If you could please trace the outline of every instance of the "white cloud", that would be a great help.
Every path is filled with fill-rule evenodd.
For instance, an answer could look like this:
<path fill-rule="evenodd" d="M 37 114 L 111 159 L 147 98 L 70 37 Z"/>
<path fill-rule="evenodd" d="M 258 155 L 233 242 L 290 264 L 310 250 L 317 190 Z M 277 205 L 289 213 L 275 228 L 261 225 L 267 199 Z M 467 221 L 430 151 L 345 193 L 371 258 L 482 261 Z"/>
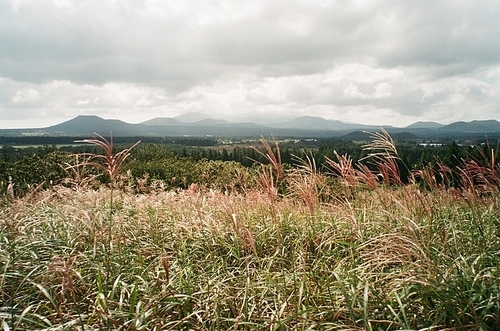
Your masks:
<path fill-rule="evenodd" d="M 352 121 L 369 122 L 374 119 L 394 125 L 405 125 L 418 120 L 434 120 L 445 122 L 457 119 L 499 118 L 500 45 L 496 42 L 500 27 L 500 4 L 493 2 L 408 1 L 386 0 L 365 1 L 331 0 L 320 1 L 284 0 L 234 2 L 226 0 L 201 1 L 193 0 L 122 0 L 118 1 L 26 0 L 0 1 L 0 120 L 66 118 L 86 113 L 135 121 L 145 120 L 154 116 L 170 116 L 189 111 L 203 111 L 230 117 L 243 113 L 307 114 Z"/>

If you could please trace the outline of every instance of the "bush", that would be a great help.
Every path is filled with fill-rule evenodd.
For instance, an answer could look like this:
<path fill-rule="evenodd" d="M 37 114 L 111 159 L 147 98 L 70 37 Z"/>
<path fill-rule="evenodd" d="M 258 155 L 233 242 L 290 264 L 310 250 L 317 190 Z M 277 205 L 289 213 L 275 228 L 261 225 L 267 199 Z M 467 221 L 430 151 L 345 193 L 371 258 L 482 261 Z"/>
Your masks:
<path fill-rule="evenodd" d="M 44 189 L 63 180 L 67 175 L 62 165 L 70 160 L 69 154 L 57 150 L 41 156 L 37 154 L 29 155 L 25 155 L 15 162 L 9 164 L 3 163 L 0 167 L 3 168 L 1 181 L 8 182 L 10 177 L 13 183 L 16 194 L 20 194 L 24 193 L 30 188 L 41 185 Z"/>

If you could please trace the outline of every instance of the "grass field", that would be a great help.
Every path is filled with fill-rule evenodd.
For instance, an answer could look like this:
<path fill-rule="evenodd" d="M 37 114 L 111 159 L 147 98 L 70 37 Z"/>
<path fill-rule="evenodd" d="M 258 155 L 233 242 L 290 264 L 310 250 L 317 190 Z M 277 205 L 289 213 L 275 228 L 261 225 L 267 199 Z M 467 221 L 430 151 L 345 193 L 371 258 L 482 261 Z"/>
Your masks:
<path fill-rule="evenodd" d="M 219 192 L 192 185 L 188 190 L 172 191 L 154 190 L 147 194 L 138 194 L 114 184 L 93 188 L 85 185 L 59 186 L 18 197 L 4 197 L 0 212 L 0 320 L 3 330 L 398 330 L 497 330 L 500 323 L 500 215 L 498 187 L 491 173 L 480 177 L 464 164 L 461 187 L 450 187 L 434 180 L 423 171 L 420 176 L 428 181 L 425 189 L 419 184 L 384 183 L 390 176 L 391 158 L 386 158 L 385 181 L 373 183 L 367 172 L 356 172 L 341 156 L 338 163 L 332 162 L 342 174 L 337 173 L 334 186 L 306 159 L 302 167 L 282 174 L 263 166 L 259 186 L 236 192 Z M 278 179 L 287 187 L 286 195 L 278 193 Z M 279 166 L 279 160 L 269 149 L 267 156 Z"/>

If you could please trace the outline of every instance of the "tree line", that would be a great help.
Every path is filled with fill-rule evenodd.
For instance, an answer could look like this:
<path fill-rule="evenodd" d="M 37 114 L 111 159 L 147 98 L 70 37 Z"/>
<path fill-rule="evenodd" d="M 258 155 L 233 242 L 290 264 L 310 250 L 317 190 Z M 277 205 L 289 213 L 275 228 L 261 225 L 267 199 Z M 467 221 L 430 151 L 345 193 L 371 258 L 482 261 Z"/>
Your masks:
<path fill-rule="evenodd" d="M 128 181 L 138 185 L 136 179 L 141 177 L 146 184 L 156 183 L 166 188 L 185 188 L 194 183 L 222 189 L 232 186 L 250 185 L 252 170 L 259 164 L 267 164 L 267 160 L 262 146 L 257 144 L 253 147 L 236 145 L 227 147 L 215 146 L 213 140 L 196 141 L 197 147 L 186 144 L 194 140 L 184 140 L 180 143 L 167 143 L 159 143 L 143 142 L 133 150 L 130 157 L 132 161 L 128 166 Z M 99 153 L 95 146 L 83 145 L 72 145 L 66 146 L 46 145 L 39 147 L 15 148 L 11 146 L 3 146 L 0 150 L 0 194 L 5 194 L 9 188 L 20 194 L 34 187 L 47 187 L 51 185 L 64 183 L 67 179 L 75 176 L 75 167 L 83 166 L 85 153 Z M 493 148 L 487 144 L 475 146 L 469 145 L 461 145 L 453 141 L 445 144 L 433 145 L 422 145 L 406 142 L 397 143 L 402 181 L 406 181 L 412 171 L 420 169 L 425 166 L 439 163 L 453 169 L 465 159 L 474 159 L 484 163 L 483 156 L 495 151 L 494 157 L 498 156 L 498 148 Z M 285 167 L 295 167 L 300 158 L 310 157 L 318 165 L 319 171 L 329 171 L 322 167 L 327 159 L 335 160 L 336 155 L 349 155 L 355 164 L 369 155 L 363 143 L 334 138 L 320 140 L 308 143 L 284 142 L 279 145 L 281 160 Z M 118 150 L 126 146 L 122 141 L 114 146 Z M 95 177 L 99 182 L 105 182 L 107 178 Z M 85 171 L 92 175 L 92 170 L 89 166 Z"/>

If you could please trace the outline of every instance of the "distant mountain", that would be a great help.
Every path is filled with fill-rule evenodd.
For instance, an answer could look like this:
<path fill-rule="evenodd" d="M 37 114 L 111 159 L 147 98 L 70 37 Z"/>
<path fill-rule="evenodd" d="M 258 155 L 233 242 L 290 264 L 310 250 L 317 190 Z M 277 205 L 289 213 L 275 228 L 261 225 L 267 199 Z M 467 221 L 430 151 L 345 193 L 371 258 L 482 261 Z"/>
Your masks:
<path fill-rule="evenodd" d="M 197 125 L 214 125 L 227 124 L 231 124 L 230 122 L 223 120 L 216 119 L 210 118 L 205 118 L 198 120 L 194 120 L 194 117 L 189 117 L 188 120 L 182 120 L 184 121 L 179 120 L 179 117 L 174 118 L 166 117 L 159 117 L 140 123 L 144 125 L 168 126 Z"/>
<path fill-rule="evenodd" d="M 438 129 L 443 127 L 445 125 L 436 122 L 426 121 L 418 121 L 420 122 L 416 122 L 406 127 L 406 129 Z"/>
<path fill-rule="evenodd" d="M 179 121 L 184 123 L 195 122 L 196 122 L 207 119 L 212 119 L 213 117 L 212 116 L 205 113 L 199 112 L 187 112 L 189 113 L 184 113 L 175 117 L 174 118 Z"/>
<path fill-rule="evenodd" d="M 95 132 L 106 136 L 111 133 L 115 136 L 256 136 L 258 137 L 262 135 L 267 136 L 271 135 L 275 129 L 251 123 L 231 123 L 226 121 L 206 118 L 195 122 L 190 122 L 184 123 L 172 118 L 157 118 L 138 124 L 132 124 L 117 120 L 104 119 L 97 116 L 79 116 L 72 119 L 50 127 L 38 129 L 14 130 L 0 130 L 0 136 L 4 131 L 7 136 L 18 135 L 53 135 L 60 136 L 83 135 L 88 136 Z"/>
<path fill-rule="evenodd" d="M 465 122 L 461 121 L 452 123 L 448 125 L 443 126 L 440 131 L 450 132 L 473 133 L 483 133 L 496 132 L 500 132 L 500 122 L 493 120 L 476 120 L 469 122 Z"/>
<path fill-rule="evenodd" d="M 267 116 L 264 114 L 234 114 L 224 119 L 234 123 L 255 123 L 260 125 L 271 126 L 275 126 L 281 123 L 293 120 L 295 118 L 294 116 L 279 114 L 273 114 L 273 116 Z"/>
<path fill-rule="evenodd" d="M 97 116 L 91 115 L 81 115 L 72 119 L 56 125 L 46 128 L 44 130 L 57 135 L 60 134 L 90 134 L 95 133 L 109 134 L 110 132 L 122 134 L 126 134 L 128 132 L 133 132 L 137 129 L 136 125 L 127 123 L 120 120 L 112 119 L 103 119 Z"/>
<path fill-rule="evenodd" d="M 141 123 L 139 124 L 148 125 L 152 125 L 167 126 L 182 125 L 182 122 L 176 119 L 168 117 L 158 117 Z"/>
<path fill-rule="evenodd" d="M 231 125 L 236 124 L 224 120 L 208 118 L 206 118 L 198 121 L 189 123 L 189 124 L 194 125 L 210 126 L 213 125 Z"/>
<path fill-rule="evenodd" d="M 358 124 L 352 124 L 346 123 L 336 120 L 329 120 L 319 117 L 307 116 L 303 116 L 297 118 L 274 125 L 274 126 L 284 128 L 291 128 L 314 130 L 328 130 L 335 131 L 358 130 L 368 130 L 379 129 L 379 126 L 374 126 Z"/>
<path fill-rule="evenodd" d="M 272 124 L 262 125 L 251 122 L 245 123 L 234 123 L 219 119 L 209 118 L 204 113 L 190 113 L 190 116 L 173 118 L 156 118 L 137 124 L 131 124 L 117 119 L 104 119 L 97 116 L 82 115 L 56 125 L 44 128 L 28 129 L 10 129 L 0 130 L 0 136 L 6 137 L 23 136 L 35 137 L 42 136 L 88 136 L 95 132 L 103 135 L 126 136 L 172 136 L 261 137 L 307 137 L 311 138 L 332 137 L 339 137 L 364 139 L 366 135 L 362 131 L 380 131 L 380 126 L 346 123 L 335 120 L 327 120 L 319 117 L 305 116 Z M 434 122 L 418 122 L 404 128 L 383 126 L 395 139 L 398 137 L 405 140 L 418 139 L 434 139 L 438 138 L 451 139 L 482 139 L 486 136 L 493 139 L 500 138 L 500 122 L 493 120 L 481 120 L 483 121 L 457 122 L 445 126 Z M 178 118 L 187 118 L 188 122 L 183 122 Z M 346 136 L 350 131 L 355 133 Z"/>

